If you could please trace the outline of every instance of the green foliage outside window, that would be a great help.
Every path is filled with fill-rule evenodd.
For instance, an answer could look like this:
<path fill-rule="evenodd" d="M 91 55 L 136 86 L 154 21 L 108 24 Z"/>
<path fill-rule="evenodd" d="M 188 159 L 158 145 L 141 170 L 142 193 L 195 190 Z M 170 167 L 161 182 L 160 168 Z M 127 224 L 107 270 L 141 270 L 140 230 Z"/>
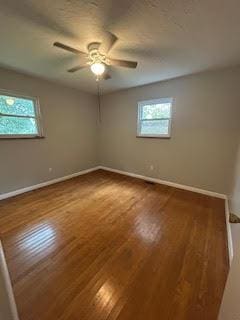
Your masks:
<path fill-rule="evenodd" d="M 30 99 L 26 98 L 3 95 L 0 95 L 0 135 L 38 135 L 38 130 L 35 111 L 34 101 Z"/>

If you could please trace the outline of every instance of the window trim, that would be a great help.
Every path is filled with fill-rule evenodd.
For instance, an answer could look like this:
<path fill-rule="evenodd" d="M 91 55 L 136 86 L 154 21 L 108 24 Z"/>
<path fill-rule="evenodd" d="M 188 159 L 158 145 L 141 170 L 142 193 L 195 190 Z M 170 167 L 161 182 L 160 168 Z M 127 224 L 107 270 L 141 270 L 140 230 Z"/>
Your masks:
<path fill-rule="evenodd" d="M 137 127 L 137 137 L 142 138 L 152 138 L 169 139 L 171 138 L 172 124 L 172 113 L 173 103 L 174 99 L 171 97 L 167 98 L 160 98 L 148 100 L 146 100 L 138 102 L 138 108 Z M 151 121 L 162 120 L 168 120 L 169 122 L 169 127 L 168 134 L 142 134 L 141 131 L 141 122 L 148 119 L 142 119 L 141 116 L 142 112 L 142 108 L 146 105 L 157 104 L 162 104 L 164 103 L 171 103 L 170 113 L 170 117 L 168 118 L 150 119 Z"/>
<path fill-rule="evenodd" d="M 32 100 L 34 105 L 35 115 L 34 117 L 28 116 L 0 114 L 0 115 L 7 116 L 12 116 L 22 118 L 33 118 L 36 120 L 36 124 L 38 133 L 36 134 L 0 134 L 0 139 L 29 139 L 44 138 L 43 132 L 42 121 L 41 113 L 40 108 L 39 98 L 37 97 L 24 95 L 20 93 L 15 91 L 11 91 L 3 89 L 0 89 L 0 95 L 5 95 L 10 97 L 21 98 L 25 99 Z"/>

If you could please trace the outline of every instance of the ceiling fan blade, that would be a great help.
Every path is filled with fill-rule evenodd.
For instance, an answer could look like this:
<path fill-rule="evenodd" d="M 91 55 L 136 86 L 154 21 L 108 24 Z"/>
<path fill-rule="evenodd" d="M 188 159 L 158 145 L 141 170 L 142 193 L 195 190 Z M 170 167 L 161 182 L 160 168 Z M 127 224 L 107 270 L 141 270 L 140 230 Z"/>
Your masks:
<path fill-rule="evenodd" d="M 109 57 L 110 64 L 114 66 L 126 67 L 127 68 L 136 68 L 138 63 L 133 61 L 120 60 L 116 59 L 110 59 Z"/>
<path fill-rule="evenodd" d="M 105 40 L 101 45 L 100 48 L 100 52 L 104 52 L 102 53 L 107 54 L 112 48 L 117 41 L 118 40 L 117 36 L 111 33 L 112 32 L 107 32 L 107 36 L 108 35 Z"/>
<path fill-rule="evenodd" d="M 53 45 L 64 50 L 71 52 L 75 54 L 80 54 L 87 55 L 86 53 L 79 50 L 71 47 L 62 43 L 58 42 L 54 42 L 54 44 Z"/>
<path fill-rule="evenodd" d="M 105 80 L 111 79 L 111 75 L 107 72 L 106 72 L 102 75 L 102 79 Z"/>
<path fill-rule="evenodd" d="M 70 69 L 68 69 L 68 72 L 72 73 L 85 68 L 88 66 L 86 65 L 82 66 L 81 64 L 81 66 L 77 66 Z"/>

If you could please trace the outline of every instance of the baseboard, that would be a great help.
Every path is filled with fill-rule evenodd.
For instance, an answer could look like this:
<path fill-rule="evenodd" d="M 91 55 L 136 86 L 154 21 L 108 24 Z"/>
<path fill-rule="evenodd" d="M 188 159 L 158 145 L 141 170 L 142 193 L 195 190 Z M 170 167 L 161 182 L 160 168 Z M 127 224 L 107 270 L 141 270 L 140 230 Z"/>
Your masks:
<path fill-rule="evenodd" d="M 229 206 L 229 202 L 227 198 L 225 201 L 225 212 L 226 220 L 227 236 L 228 246 L 229 260 L 230 266 L 233 258 L 233 245 L 232 236 L 231 227 L 229 219 L 230 215 Z"/>
<path fill-rule="evenodd" d="M 226 195 L 198 188 L 193 187 L 171 182 L 164 180 L 159 179 L 145 176 L 137 174 L 108 167 L 102 166 L 97 166 L 92 168 L 88 169 L 62 177 L 58 178 L 35 185 L 16 190 L 11 192 L 0 194 L 0 200 L 16 196 L 17 195 L 38 189 L 50 185 L 60 182 L 82 175 L 95 171 L 100 169 L 125 175 L 144 180 L 177 188 L 198 193 L 218 198 L 225 199 L 225 210 L 226 218 L 227 236 L 228 242 L 229 260 L 231 264 L 233 256 L 233 249 L 232 236 L 230 224 L 229 219 L 229 207 L 228 200 Z"/>
<path fill-rule="evenodd" d="M 13 191 L 6 193 L 0 194 L 0 200 L 2 200 L 8 198 L 13 197 L 20 194 L 35 190 L 49 185 L 64 181 L 75 177 L 89 173 L 99 169 L 101 168 L 98 166 L 88 169 L 62 177 L 54 179 L 49 181 L 43 182 L 39 184 L 27 187 Z"/>
<path fill-rule="evenodd" d="M 173 187 L 181 189 L 198 193 L 206 195 L 223 199 L 227 200 L 227 196 L 224 194 L 217 193 L 215 192 L 202 189 L 185 185 L 172 182 L 155 178 L 145 176 L 129 172 L 111 168 L 110 167 L 100 166 L 99 165 L 99 169 L 103 169 L 104 170 L 121 174 L 137 178 L 148 181 Z"/>
<path fill-rule="evenodd" d="M 100 169 L 117 173 L 137 178 L 144 180 L 177 188 L 190 191 L 199 193 L 223 199 L 228 199 L 226 195 L 194 187 L 189 186 L 168 181 L 150 177 L 145 176 L 129 172 L 108 167 L 102 166 L 95 166 L 95 167 L 88 169 L 62 177 L 51 180 L 35 185 L 27 187 L 6 193 L 0 194 L 0 200 L 8 198 L 27 192 L 47 186 L 53 184 L 73 178 Z"/>

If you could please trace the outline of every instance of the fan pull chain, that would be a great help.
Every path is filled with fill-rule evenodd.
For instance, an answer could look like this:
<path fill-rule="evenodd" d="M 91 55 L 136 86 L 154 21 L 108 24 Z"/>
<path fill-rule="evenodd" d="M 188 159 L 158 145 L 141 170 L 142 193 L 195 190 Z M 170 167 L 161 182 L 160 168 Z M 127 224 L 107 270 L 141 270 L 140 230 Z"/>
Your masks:
<path fill-rule="evenodd" d="M 98 97 L 98 121 L 100 125 L 101 122 L 101 104 L 100 89 L 100 79 L 98 78 L 96 79 L 97 83 Z"/>

